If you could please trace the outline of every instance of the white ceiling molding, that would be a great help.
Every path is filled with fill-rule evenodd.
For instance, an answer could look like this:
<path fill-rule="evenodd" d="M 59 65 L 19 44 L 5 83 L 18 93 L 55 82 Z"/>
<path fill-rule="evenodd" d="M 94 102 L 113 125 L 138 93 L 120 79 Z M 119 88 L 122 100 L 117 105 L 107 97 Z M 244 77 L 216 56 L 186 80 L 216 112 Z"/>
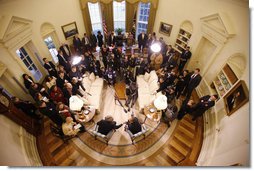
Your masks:
<path fill-rule="evenodd" d="M 4 64 L 0 62 L 0 79 L 1 77 L 5 72 L 7 68 L 5 64 L 4 66 Z"/>
<path fill-rule="evenodd" d="M 227 40 L 235 35 L 235 31 L 234 28 L 226 14 L 222 13 L 218 13 L 214 14 L 204 17 L 201 18 L 201 27 L 202 31 L 204 34 L 212 39 L 214 39 L 219 42 L 221 43 L 225 43 Z"/>
<path fill-rule="evenodd" d="M 29 36 L 33 35 L 32 34 L 32 26 L 31 28 L 32 22 L 33 21 L 22 18 L 14 16 L 1 16 L 0 19 L 0 43 L 4 43 L 5 46 L 8 47 L 12 46 L 22 41 Z"/>

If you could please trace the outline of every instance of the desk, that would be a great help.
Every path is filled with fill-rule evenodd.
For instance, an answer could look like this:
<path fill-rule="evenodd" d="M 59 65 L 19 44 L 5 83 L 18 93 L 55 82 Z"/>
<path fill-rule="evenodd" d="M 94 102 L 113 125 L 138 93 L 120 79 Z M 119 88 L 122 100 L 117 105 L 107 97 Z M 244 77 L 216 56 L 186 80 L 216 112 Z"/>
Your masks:
<path fill-rule="evenodd" d="M 156 107 L 154 106 L 153 102 L 149 105 L 144 107 L 144 111 L 145 117 L 144 124 L 147 118 L 151 120 L 151 121 L 160 122 L 160 120 L 162 116 L 162 112 L 161 110 L 157 111 Z M 153 110 L 154 108 L 154 112 L 151 112 L 151 110 Z"/>
<path fill-rule="evenodd" d="M 86 123 L 90 121 L 94 122 L 93 117 L 94 119 L 95 113 L 95 108 L 94 108 L 90 106 L 88 107 L 91 109 L 87 110 L 86 110 L 82 113 L 77 113 L 75 116 L 75 120 L 76 118 L 77 122 L 84 123 Z M 85 112 L 88 111 L 88 112 L 86 115 Z"/>

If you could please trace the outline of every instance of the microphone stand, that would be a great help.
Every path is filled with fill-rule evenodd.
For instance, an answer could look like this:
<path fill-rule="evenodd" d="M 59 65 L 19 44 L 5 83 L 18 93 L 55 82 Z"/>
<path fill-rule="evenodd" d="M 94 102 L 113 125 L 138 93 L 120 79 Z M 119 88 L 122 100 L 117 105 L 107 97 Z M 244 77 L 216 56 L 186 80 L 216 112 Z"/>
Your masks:
<path fill-rule="evenodd" d="M 117 100 L 122 108 L 123 108 L 124 112 L 127 113 L 127 111 L 120 100 L 119 97 L 116 92 L 114 88 L 109 85 L 109 86 L 112 90 L 114 93 L 115 100 Z"/>

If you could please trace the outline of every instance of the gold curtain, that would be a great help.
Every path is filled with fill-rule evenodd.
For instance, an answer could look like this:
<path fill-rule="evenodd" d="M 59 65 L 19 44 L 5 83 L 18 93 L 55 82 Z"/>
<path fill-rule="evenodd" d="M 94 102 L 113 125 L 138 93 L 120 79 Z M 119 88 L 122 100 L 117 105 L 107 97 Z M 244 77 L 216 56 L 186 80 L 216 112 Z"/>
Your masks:
<path fill-rule="evenodd" d="M 108 31 L 114 31 L 113 13 L 113 1 L 109 2 L 110 3 L 105 3 L 101 1 L 100 5 L 101 5 L 102 20 L 105 19 L 105 21 L 107 28 Z"/>
<path fill-rule="evenodd" d="M 134 3 L 129 3 L 131 2 L 126 1 L 126 31 L 129 32 L 132 30 L 134 16 L 137 11 L 138 6 L 139 2 L 138 1 Z"/>
<path fill-rule="evenodd" d="M 153 32 L 153 28 L 155 21 L 156 14 L 157 8 L 156 9 L 152 3 L 150 6 L 149 20 L 148 18 L 147 34 L 148 33 L 152 33 Z"/>
<path fill-rule="evenodd" d="M 89 12 L 88 6 L 88 2 L 97 3 L 95 2 L 100 2 L 102 11 L 103 18 L 105 15 L 105 20 L 107 27 L 108 31 L 112 31 L 114 27 L 113 16 L 113 0 L 80 0 L 80 3 L 84 21 L 85 28 L 87 34 L 90 34 L 92 30 L 91 22 Z M 147 32 L 150 33 L 153 31 L 153 27 L 155 19 L 159 0 L 125 0 L 126 2 L 126 31 L 131 31 L 133 20 L 134 15 L 137 10 L 139 2 L 147 3 L 150 2 L 151 4 L 150 13 L 148 23 L 148 28 Z M 118 2 L 124 1 L 122 0 L 115 0 Z"/>

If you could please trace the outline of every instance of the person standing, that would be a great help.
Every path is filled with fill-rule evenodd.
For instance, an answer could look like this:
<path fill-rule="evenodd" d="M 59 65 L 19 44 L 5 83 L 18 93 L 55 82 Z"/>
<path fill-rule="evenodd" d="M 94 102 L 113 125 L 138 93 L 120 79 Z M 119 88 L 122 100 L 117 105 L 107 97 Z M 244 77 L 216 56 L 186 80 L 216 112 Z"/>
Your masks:
<path fill-rule="evenodd" d="M 144 33 L 146 32 L 142 32 L 142 33 L 138 35 L 138 45 L 140 50 L 141 50 L 145 47 L 146 47 L 147 42 L 148 38 L 148 36 Z"/>
<path fill-rule="evenodd" d="M 126 89 L 127 99 L 125 104 L 128 108 L 128 111 L 130 111 L 130 107 L 131 109 L 134 105 L 138 97 L 138 88 L 136 83 L 135 82 L 131 82 L 130 86 Z M 128 105 L 131 103 L 131 106 Z"/>
<path fill-rule="evenodd" d="M 43 58 L 44 63 L 44 67 L 48 72 L 50 76 L 52 76 L 57 77 L 57 72 L 55 66 L 52 62 L 47 60 L 47 58 Z"/>
<path fill-rule="evenodd" d="M 82 39 L 82 45 L 85 52 L 89 50 L 90 50 L 90 41 L 86 33 L 84 33 L 84 37 Z"/>
<path fill-rule="evenodd" d="M 210 96 L 211 95 L 208 95 L 201 97 L 198 104 L 193 108 L 192 116 L 193 115 L 192 121 L 194 121 L 199 117 L 203 115 L 206 111 L 215 105 L 215 100 L 218 99 L 218 95 L 214 95 Z"/>
<path fill-rule="evenodd" d="M 99 34 L 97 34 L 98 46 L 101 48 L 103 44 L 103 36 L 100 31 L 96 32 Z"/>
<path fill-rule="evenodd" d="M 178 67 L 179 72 L 183 72 L 181 71 L 183 70 L 185 65 L 190 58 L 191 58 L 192 54 L 190 51 L 190 47 L 188 46 L 187 46 L 185 51 L 182 52 L 180 59 L 179 68 Z"/>
<path fill-rule="evenodd" d="M 82 52 L 82 43 L 77 33 L 73 38 L 73 45 L 75 49 L 76 53 L 80 55 Z"/>
<path fill-rule="evenodd" d="M 191 95 L 193 90 L 198 86 L 202 79 L 201 75 L 200 74 L 200 69 L 198 68 L 196 68 L 194 72 L 191 76 L 189 83 L 184 92 L 184 95 L 186 95 L 186 99 L 189 99 Z"/>
<path fill-rule="evenodd" d="M 64 43 L 63 42 L 59 49 L 61 52 L 62 50 L 62 54 L 66 61 L 70 61 L 69 60 L 71 56 L 71 52 L 70 49 L 68 45 Z"/>
<path fill-rule="evenodd" d="M 187 114 L 192 114 L 194 102 L 193 100 L 185 99 L 182 104 L 177 116 L 177 119 L 180 120 Z"/>
<path fill-rule="evenodd" d="M 176 84 L 176 89 L 175 94 L 177 99 L 179 98 L 183 91 L 187 86 L 190 80 L 190 75 L 188 70 L 184 70 L 183 73 L 178 76 L 178 82 Z"/>
<path fill-rule="evenodd" d="M 114 36 L 114 32 L 112 31 L 108 38 L 108 46 L 114 46 L 116 42 L 116 37 Z"/>
<path fill-rule="evenodd" d="M 92 51 L 93 50 L 96 48 L 97 44 L 97 40 L 96 36 L 93 32 L 92 30 L 90 37 L 90 42 Z"/>
<path fill-rule="evenodd" d="M 67 59 L 63 56 L 63 53 L 59 48 L 57 56 L 58 57 L 59 65 L 63 66 L 66 72 L 69 72 L 71 69 L 71 67 L 68 61 L 69 60 L 65 60 Z"/>

